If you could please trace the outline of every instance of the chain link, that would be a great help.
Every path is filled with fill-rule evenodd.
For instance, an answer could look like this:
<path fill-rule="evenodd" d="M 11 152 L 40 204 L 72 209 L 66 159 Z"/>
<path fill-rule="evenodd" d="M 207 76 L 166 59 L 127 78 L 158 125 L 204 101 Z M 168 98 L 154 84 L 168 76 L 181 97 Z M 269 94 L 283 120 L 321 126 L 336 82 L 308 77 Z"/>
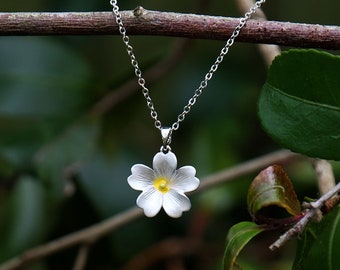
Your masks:
<path fill-rule="evenodd" d="M 239 21 L 239 24 L 235 28 L 230 37 L 227 41 L 225 45 L 221 50 L 220 53 L 201 82 L 198 88 L 194 91 L 194 95 L 189 99 L 188 103 L 184 107 L 182 113 L 178 114 L 177 121 L 171 125 L 171 131 L 178 130 L 180 123 L 184 120 L 186 116 L 190 111 L 192 107 L 196 102 L 198 98 L 203 92 L 203 90 L 207 87 L 208 83 L 211 79 L 231 47 L 233 45 L 236 38 L 240 33 L 241 29 L 245 26 L 246 23 L 250 18 L 256 11 L 267 0 L 258 0 L 250 9 Z M 159 119 L 150 95 L 149 90 L 145 85 L 145 80 L 142 76 L 142 72 L 140 69 L 134 53 L 133 48 L 130 43 L 129 37 L 126 33 L 126 29 L 123 23 L 122 19 L 117 2 L 117 0 L 110 0 L 110 4 L 111 4 L 113 8 L 112 10 L 115 16 L 116 22 L 118 25 L 120 34 L 122 35 L 122 39 L 126 46 L 127 52 L 130 57 L 133 68 L 138 79 L 138 84 L 141 86 L 143 94 L 150 112 L 151 117 L 155 120 L 155 127 L 160 130 L 162 129 L 162 125 Z"/>

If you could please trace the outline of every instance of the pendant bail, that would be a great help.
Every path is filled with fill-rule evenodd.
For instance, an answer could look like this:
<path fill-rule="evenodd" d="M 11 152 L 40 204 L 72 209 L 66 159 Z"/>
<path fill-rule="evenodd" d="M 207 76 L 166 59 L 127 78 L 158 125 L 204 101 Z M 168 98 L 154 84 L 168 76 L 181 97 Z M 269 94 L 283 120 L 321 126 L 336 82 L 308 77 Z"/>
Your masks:
<path fill-rule="evenodd" d="M 172 128 L 170 127 L 162 127 L 161 129 L 161 133 L 163 144 L 163 146 L 167 148 L 167 146 L 169 146 L 171 142 Z"/>

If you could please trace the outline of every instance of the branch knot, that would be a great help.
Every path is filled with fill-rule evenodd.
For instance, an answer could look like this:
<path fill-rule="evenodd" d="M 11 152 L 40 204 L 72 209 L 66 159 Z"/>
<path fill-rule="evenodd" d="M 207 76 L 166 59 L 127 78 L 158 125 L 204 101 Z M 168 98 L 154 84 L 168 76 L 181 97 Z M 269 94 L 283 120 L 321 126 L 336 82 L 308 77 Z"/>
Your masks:
<path fill-rule="evenodd" d="M 144 12 L 145 14 L 145 9 L 141 6 L 137 6 L 133 11 L 134 16 L 138 18 L 143 16 Z"/>

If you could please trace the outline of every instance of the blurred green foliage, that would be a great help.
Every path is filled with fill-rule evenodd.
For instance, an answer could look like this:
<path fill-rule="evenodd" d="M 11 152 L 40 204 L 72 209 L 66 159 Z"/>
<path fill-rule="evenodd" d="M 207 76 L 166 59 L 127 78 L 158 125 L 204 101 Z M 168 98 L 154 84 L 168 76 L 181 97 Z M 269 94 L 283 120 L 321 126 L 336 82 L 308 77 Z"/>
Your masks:
<path fill-rule="evenodd" d="M 134 75 L 120 37 L 114 36 L 69 36 L 65 37 L 0 37 L 0 263 L 29 248 L 93 224 L 133 205 L 138 192 L 129 189 L 126 181 L 132 164 L 139 163 L 150 164 L 161 143 L 160 135 L 154 127 L 141 94 L 137 92 L 120 102 L 103 115 L 91 114 L 94 105 Z M 257 115 L 257 100 L 259 91 L 265 79 L 266 68 L 254 44 L 236 44 L 232 49 L 207 89 L 179 130 L 174 134 L 172 147 L 179 159 L 179 165 L 193 164 L 201 177 L 278 148 L 261 129 Z M 184 258 L 187 269 L 219 269 L 224 247 L 224 239 L 228 228 L 239 221 L 249 219 L 246 206 L 246 192 L 255 174 L 193 196 L 193 209 L 181 219 L 173 220 L 162 214 L 152 219 L 143 218 L 116 231 L 93 246 L 86 269 L 119 269 L 137 255 L 167 238 L 195 235 L 204 242 L 200 249 Z M 172 72 L 149 86 L 157 110 L 163 123 L 172 123 L 202 79 L 223 45 L 221 41 L 197 40 Z M 338 13 L 340 2 L 334 0 L 320 7 L 320 1 L 303 1 L 293 3 L 270 1 L 263 7 L 269 19 L 317 23 L 340 24 Z M 111 11 L 108 1 L 40 0 L 26 2 L 14 0 L 0 2 L 0 11 Z M 131 37 L 141 68 L 145 70 L 165 57 L 172 48 L 175 38 L 153 37 Z M 121 9 L 132 9 L 136 6 L 163 11 L 194 12 L 198 1 L 140 1 L 120 1 Z M 308 161 L 290 166 L 292 180 L 299 179 L 295 185 L 300 196 L 315 197 L 317 192 L 313 181 L 314 177 Z M 28 269 L 72 269 L 77 249 L 70 249 L 47 258 Z M 269 255 L 264 241 L 249 253 L 255 255 L 255 260 L 265 258 L 268 269 L 279 261 L 283 266 L 293 258 L 290 249 Z M 239 16 L 234 1 L 221 2 L 214 0 L 203 14 Z M 152 269 L 164 269 L 166 262 L 161 261 Z M 334 164 L 338 174 L 340 166 Z"/>

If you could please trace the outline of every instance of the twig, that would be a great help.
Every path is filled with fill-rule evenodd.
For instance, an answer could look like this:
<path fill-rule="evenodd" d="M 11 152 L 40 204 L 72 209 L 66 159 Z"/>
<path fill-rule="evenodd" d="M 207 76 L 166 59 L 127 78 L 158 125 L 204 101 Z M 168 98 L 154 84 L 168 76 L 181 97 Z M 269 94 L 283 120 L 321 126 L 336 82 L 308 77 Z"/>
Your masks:
<path fill-rule="evenodd" d="M 167 258 L 189 255 L 195 253 L 201 244 L 199 240 L 190 238 L 186 239 L 176 238 L 168 238 L 148 248 L 136 256 L 128 263 L 123 267 L 122 266 L 121 270 L 140 270 L 149 269 L 156 263 Z"/>
<path fill-rule="evenodd" d="M 70 234 L 48 243 L 29 250 L 1 265 L 0 270 L 18 269 L 27 263 L 47 256 L 57 252 L 71 247 L 81 243 L 95 242 L 95 241 L 114 230 L 119 228 L 123 225 L 128 223 L 142 216 L 142 210 L 136 207 L 133 207 L 118 214 L 113 217 L 91 226 L 87 228 Z"/>
<path fill-rule="evenodd" d="M 288 150 L 281 150 L 250 160 L 230 168 L 221 171 L 210 176 L 205 177 L 201 182 L 199 189 L 195 192 L 199 191 L 200 192 L 204 190 L 231 180 L 250 173 L 255 172 L 262 169 L 267 166 L 277 163 L 283 163 L 300 157 L 300 155 L 293 153 Z"/>
<path fill-rule="evenodd" d="M 11 270 L 20 268 L 27 263 L 47 256 L 60 251 L 82 243 L 94 242 L 105 235 L 138 218 L 142 217 L 142 210 L 136 207 L 135 206 L 108 219 L 84 229 L 65 236 L 48 243 L 29 250 L 10 260 L 4 263 L 0 266 L 0 270 Z M 298 157 L 298 155 L 286 150 L 280 150 L 240 164 L 226 170 L 211 175 L 202 179 L 202 182 L 199 191 L 203 190 L 248 174 L 260 170 L 269 165 L 275 163 L 281 163 L 289 161 Z"/>
<path fill-rule="evenodd" d="M 0 13 L 0 35 L 97 35 L 118 34 L 117 26 L 111 12 L 78 12 L 56 13 L 42 13 L 29 12 L 25 13 Z M 171 36 L 204 39 L 226 40 L 230 36 L 239 19 L 225 17 L 211 16 L 144 10 L 141 14 L 135 15 L 133 11 L 124 11 L 122 14 L 127 30 L 130 35 L 152 35 Z M 330 49 L 340 49 L 340 27 L 336 26 L 323 26 L 319 25 L 283 22 L 254 20 L 250 20 L 239 36 L 238 41 L 257 43 L 275 44 L 280 45 L 300 47 L 308 47 Z"/>
<path fill-rule="evenodd" d="M 327 192 L 327 193 L 320 197 L 317 201 L 309 203 L 313 209 L 320 209 L 325 203 L 328 200 L 340 191 L 340 181 L 336 186 Z"/>
<path fill-rule="evenodd" d="M 276 45 L 262 44 L 258 44 L 258 47 L 265 62 L 268 67 L 270 66 L 274 58 L 281 53 L 280 47 Z M 238 0 L 237 2 L 238 6 L 242 13 L 246 12 L 253 6 L 255 1 L 253 0 Z M 253 17 L 259 20 L 267 20 L 266 16 L 262 9 L 258 9 Z"/>
<path fill-rule="evenodd" d="M 187 39 L 180 39 L 175 42 L 172 50 L 169 55 L 153 66 L 149 69 L 144 72 L 144 77 L 148 84 L 152 83 L 156 80 L 160 79 L 164 75 L 169 73 L 176 66 L 190 46 L 192 42 Z M 96 102 L 89 113 L 95 116 L 100 116 L 104 114 L 117 104 L 128 97 L 136 91 L 140 89 L 140 87 L 137 83 L 135 78 L 133 78 L 105 96 L 97 102 Z"/>
<path fill-rule="evenodd" d="M 319 215 L 320 208 L 331 198 L 336 194 L 340 192 L 340 181 L 334 188 L 319 198 L 316 202 L 306 203 L 304 204 L 308 207 L 306 208 L 304 217 L 298 222 L 290 229 L 280 236 L 281 237 L 270 246 L 270 250 L 275 250 L 281 247 L 282 245 L 295 236 L 299 234 L 303 231 L 310 221 L 314 219 L 314 217 Z"/>
<path fill-rule="evenodd" d="M 73 270 L 81 270 L 85 269 L 86 264 L 90 248 L 90 244 L 83 244 L 79 249 Z"/>
<path fill-rule="evenodd" d="M 317 176 L 318 187 L 321 195 L 325 194 L 335 186 L 335 179 L 332 167 L 330 163 L 326 160 L 320 159 L 314 159 L 313 162 L 313 166 L 316 172 Z"/>

